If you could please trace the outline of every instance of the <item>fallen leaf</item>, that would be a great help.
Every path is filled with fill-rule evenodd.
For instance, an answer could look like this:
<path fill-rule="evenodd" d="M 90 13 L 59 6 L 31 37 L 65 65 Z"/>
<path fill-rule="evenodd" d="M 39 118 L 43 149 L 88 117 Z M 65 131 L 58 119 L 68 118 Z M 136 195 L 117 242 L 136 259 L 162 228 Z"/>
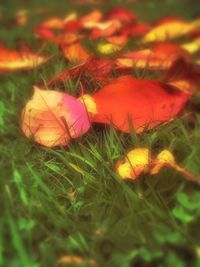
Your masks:
<path fill-rule="evenodd" d="M 128 9 L 123 7 L 117 7 L 112 9 L 111 9 L 106 16 L 107 19 L 110 20 L 118 20 L 124 23 L 129 23 L 133 21 L 136 21 L 137 20 L 137 16 L 132 12 Z"/>
<path fill-rule="evenodd" d="M 83 25 L 84 26 L 88 24 L 86 23 L 96 22 L 94 23 L 101 21 L 101 20 L 103 17 L 103 16 L 102 12 L 97 9 L 93 10 L 91 12 L 80 18 L 80 20 Z"/>
<path fill-rule="evenodd" d="M 58 17 L 54 17 L 50 18 L 42 22 L 41 27 L 51 29 L 62 29 L 63 27 L 63 19 L 62 19 Z"/>
<path fill-rule="evenodd" d="M 117 174 L 123 179 L 128 179 L 135 180 L 139 178 L 142 174 L 146 174 L 148 173 L 152 175 L 154 175 L 158 174 L 161 170 L 162 169 L 166 167 L 168 168 L 172 168 L 179 172 L 183 174 L 188 181 L 195 183 L 199 185 L 200 185 L 200 179 L 199 179 L 187 170 L 179 166 L 176 162 L 173 153 L 168 150 L 167 149 L 163 150 L 155 157 L 152 156 L 149 148 L 136 148 L 127 153 L 127 154 L 123 160 L 117 162 L 116 165 L 115 169 Z"/>
<path fill-rule="evenodd" d="M 106 40 L 110 43 L 115 45 L 124 46 L 128 41 L 128 37 L 127 37 L 124 35 L 113 35 L 115 36 L 107 37 Z"/>
<path fill-rule="evenodd" d="M 86 62 L 67 70 L 65 70 L 59 73 L 50 79 L 47 83 L 49 87 L 59 87 L 63 85 L 63 83 L 70 79 L 75 81 L 79 80 L 83 87 L 89 89 L 89 91 L 93 89 L 95 89 L 94 90 L 98 88 L 100 84 L 107 84 L 111 79 L 109 75 L 113 69 L 113 61 L 110 59 L 91 58 Z"/>
<path fill-rule="evenodd" d="M 169 17 L 171 18 L 166 18 L 159 21 L 142 39 L 142 42 L 146 43 L 150 42 L 154 42 L 165 41 L 180 37 L 186 35 L 196 28 L 197 26 L 194 21 L 192 22 L 188 22 L 176 17 Z"/>
<path fill-rule="evenodd" d="M 96 22 L 98 23 L 94 22 L 88 23 L 89 24 L 85 25 L 85 28 L 88 29 L 92 30 L 89 36 L 93 39 L 97 39 L 105 37 L 108 37 L 113 35 L 119 31 L 122 25 L 120 21 L 116 20 L 106 20 L 108 21 Z"/>
<path fill-rule="evenodd" d="M 168 150 L 162 150 L 153 161 L 152 166 L 150 173 L 152 174 L 156 174 L 159 173 L 160 170 L 164 167 L 169 166 L 173 167 L 175 164 L 175 159 L 173 154 Z"/>
<path fill-rule="evenodd" d="M 119 175 L 121 177 L 124 179 L 133 179 L 133 180 L 137 179 L 140 175 L 148 172 L 150 163 L 150 153 L 149 149 L 145 148 L 137 148 L 132 150 L 126 155 L 125 160 L 117 162 L 116 171 Z"/>
<path fill-rule="evenodd" d="M 197 53 L 200 49 L 200 36 L 196 38 L 190 42 L 182 44 L 181 46 L 191 54 L 193 54 Z"/>
<path fill-rule="evenodd" d="M 90 95 L 86 94 L 85 94 L 80 97 L 79 98 L 79 99 L 81 102 L 82 103 L 85 105 L 90 117 L 97 113 L 96 105 L 93 99 Z"/>
<path fill-rule="evenodd" d="M 52 90 L 41 90 L 35 86 L 33 96 L 26 104 L 22 112 L 21 119 L 21 127 L 24 134 L 29 138 L 33 138 L 34 141 L 44 146 L 50 147 L 57 146 L 66 146 L 71 139 L 77 138 L 87 132 L 90 127 L 90 124 L 88 115 L 84 105 L 78 100 L 72 96 L 68 95 L 68 94 Z"/>
<path fill-rule="evenodd" d="M 48 61 L 49 58 L 40 55 L 29 51 L 21 51 L 11 50 L 5 47 L 1 46 L 0 47 L 0 72 L 4 72 L 18 70 L 23 70 L 35 68 Z"/>
<path fill-rule="evenodd" d="M 64 29 L 65 25 L 70 22 L 76 20 L 77 20 L 77 14 L 74 12 L 67 14 L 65 18 L 55 17 L 51 17 L 43 21 L 40 25 L 40 27 L 44 28 L 53 29 L 61 30 Z"/>
<path fill-rule="evenodd" d="M 53 30 L 46 27 L 38 26 L 36 27 L 34 27 L 33 30 L 37 38 L 39 38 L 46 41 L 51 41 L 55 43 L 58 43 L 57 37 L 53 31 Z"/>
<path fill-rule="evenodd" d="M 131 76 L 123 76 L 116 79 L 112 82 L 93 94 L 92 97 L 96 105 L 97 114 L 93 116 L 92 121 L 100 123 L 109 124 L 124 132 L 130 132 L 133 127 L 137 133 L 152 129 L 163 123 L 167 122 L 174 118 L 183 108 L 190 96 L 190 95 L 182 92 L 169 85 L 150 80 L 142 80 L 134 78 Z"/>
<path fill-rule="evenodd" d="M 176 44 L 170 43 L 162 43 L 154 45 L 151 49 L 145 49 L 131 52 L 127 52 L 124 54 L 120 55 L 120 57 L 116 59 L 116 64 L 120 67 L 125 67 L 130 68 L 134 67 L 138 68 L 154 70 L 162 70 L 169 69 L 175 61 L 180 58 L 184 58 L 187 61 L 192 61 L 191 55 L 183 48 L 180 46 Z"/>
<path fill-rule="evenodd" d="M 163 79 L 162 77 L 163 82 L 167 83 L 171 85 L 188 94 L 193 95 L 197 91 L 200 84 L 200 65 L 196 64 L 195 63 L 186 61 L 184 58 L 178 58 L 173 64 L 167 72 L 165 72 Z"/>
<path fill-rule="evenodd" d="M 62 44 L 64 45 L 61 45 L 61 48 L 65 58 L 71 62 L 80 63 L 86 62 L 92 55 L 88 54 L 90 53 L 86 51 L 80 43 L 73 43 L 69 45 Z"/>
<path fill-rule="evenodd" d="M 116 44 L 106 43 L 99 43 L 97 46 L 97 51 L 102 54 L 105 55 L 109 55 L 116 52 L 120 51 L 122 48 L 122 46 Z"/>
<path fill-rule="evenodd" d="M 136 22 L 138 23 L 134 23 L 126 25 L 121 29 L 121 34 L 126 36 L 130 38 L 133 37 L 141 37 L 145 35 L 146 33 L 150 31 L 152 27 L 150 27 L 152 26 L 146 23 Z"/>

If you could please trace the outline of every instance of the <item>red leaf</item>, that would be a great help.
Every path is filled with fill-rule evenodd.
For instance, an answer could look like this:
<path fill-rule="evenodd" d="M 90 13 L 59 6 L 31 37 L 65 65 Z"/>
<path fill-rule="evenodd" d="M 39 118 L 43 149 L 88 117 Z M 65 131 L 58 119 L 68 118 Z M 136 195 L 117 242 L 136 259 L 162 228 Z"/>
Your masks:
<path fill-rule="evenodd" d="M 72 20 L 65 23 L 63 27 L 64 29 L 64 31 L 71 32 L 75 32 L 79 31 L 83 29 L 83 25 L 80 20 L 76 19 L 74 20 Z"/>
<path fill-rule="evenodd" d="M 172 87 L 155 81 L 147 80 L 139 80 L 129 76 L 123 76 L 113 81 L 111 84 L 104 87 L 97 92 L 93 94 L 93 98 L 96 104 L 97 115 L 94 115 L 93 120 L 95 122 L 110 124 L 124 132 L 130 132 L 132 125 L 138 134 L 146 129 L 151 129 L 161 124 L 170 120 L 179 113 L 184 106 L 189 97 L 189 95 L 177 90 Z"/>
<path fill-rule="evenodd" d="M 138 22 L 140 23 L 134 23 L 130 25 L 127 25 L 122 29 L 121 34 L 128 35 L 126 36 L 133 37 L 141 37 L 149 31 L 150 31 L 152 27 L 148 24 L 146 23 L 142 23 Z"/>
<path fill-rule="evenodd" d="M 130 68 L 134 67 L 141 68 L 147 68 L 153 70 L 169 69 L 174 62 L 179 58 L 183 58 L 187 61 L 192 61 L 191 56 L 185 49 L 180 46 L 176 44 L 170 43 L 162 43 L 154 45 L 152 49 L 146 49 L 130 52 L 128 52 L 120 56 L 116 61 L 117 65 L 120 67 L 125 67 Z"/>
<path fill-rule="evenodd" d="M 52 41 L 56 43 L 57 43 L 57 38 L 54 33 L 53 30 L 45 27 L 39 26 L 35 27 L 33 28 L 35 29 L 33 29 L 37 37 L 44 40 L 48 41 Z"/>
<path fill-rule="evenodd" d="M 123 7 L 116 7 L 118 8 L 114 8 L 107 14 L 107 18 L 112 20 L 113 19 L 120 20 L 121 22 L 130 23 L 131 21 L 135 21 L 137 18 L 137 16 L 132 12 L 128 9 Z"/>
<path fill-rule="evenodd" d="M 49 80 L 48 85 L 50 87 L 54 87 L 54 86 L 58 87 L 58 84 L 61 83 L 65 82 L 69 79 L 75 80 L 79 79 L 81 84 L 87 88 L 87 87 L 91 87 L 95 84 L 94 83 L 98 86 L 99 83 L 103 84 L 107 83 L 110 79 L 109 75 L 111 72 L 113 68 L 113 61 L 109 59 L 98 59 L 92 58 L 86 62 L 79 65 L 70 69 L 62 71 L 53 77 Z M 88 88 L 91 89 L 93 88 Z"/>

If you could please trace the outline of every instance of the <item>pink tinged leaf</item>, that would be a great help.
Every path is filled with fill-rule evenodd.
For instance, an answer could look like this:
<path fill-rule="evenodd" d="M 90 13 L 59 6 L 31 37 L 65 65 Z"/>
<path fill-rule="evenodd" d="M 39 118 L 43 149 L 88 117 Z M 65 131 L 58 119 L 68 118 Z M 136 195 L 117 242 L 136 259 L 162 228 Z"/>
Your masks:
<path fill-rule="evenodd" d="M 52 90 L 41 90 L 35 87 L 34 93 L 32 98 L 28 101 L 24 108 L 22 112 L 21 119 L 21 127 L 23 132 L 27 137 L 31 138 L 38 143 L 44 146 L 50 147 L 57 146 L 63 146 L 67 145 L 70 139 L 77 138 L 88 131 L 90 127 L 90 124 L 87 112 L 84 105 L 74 97 L 69 95 L 65 93 L 59 92 Z"/>

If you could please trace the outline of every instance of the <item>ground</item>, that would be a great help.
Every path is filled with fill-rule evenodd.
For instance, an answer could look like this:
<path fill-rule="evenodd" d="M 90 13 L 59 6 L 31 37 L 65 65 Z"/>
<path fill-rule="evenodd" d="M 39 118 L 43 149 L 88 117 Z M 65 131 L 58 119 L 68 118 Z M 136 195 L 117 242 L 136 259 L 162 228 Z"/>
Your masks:
<path fill-rule="evenodd" d="M 46 80 L 54 74 L 67 67 L 67 63 L 62 59 L 56 46 L 50 45 L 44 49 L 46 54 L 54 55 L 54 59 L 50 63 L 32 71 L 1 74 L 0 79 L 0 131 L 2 135 L 0 145 L 1 166 L 0 209 L 1 214 L 0 227 L 0 266 L 19 267 L 37 267 L 70 266 L 61 262 L 63 256 L 76 255 L 86 259 L 78 266 L 125 267 L 133 267 L 160 266 L 167 267 L 200 266 L 200 232 L 199 227 L 200 205 L 200 196 L 199 187 L 186 181 L 182 175 L 171 169 L 165 169 L 155 176 L 145 175 L 135 182 L 123 182 L 112 167 L 129 149 L 139 146 L 147 146 L 153 149 L 154 153 L 164 148 L 171 149 L 174 153 L 178 163 L 198 176 L 200 172 L 200 117 L 198 113 L 200 100 L 198 95 L 191 100 L 182 116 L 152 132 L 147 132 L 138 136 L 133 133 L 129 135 L 123 134 L 110 127 L 94 126 L 87 135 L 70 143 L 67 148 L 50 149 L 41 147 L 26 139 L 20 131 L 20 113 L 25 103 L 32 93 L 32 85 Z M 72 1 L 13 1 L 4 1 L 0 2 L 0 9 L 5 14 L 0 29 L 0 41 L 12 48 L 17 48 L 22 41 L 29 43 L 32 49 L 38 50 L 39 45 L 31 29 L 48 15 L 31 15 L 31 20 L 22 28 L 12 24 L 12 18 L 18 9 L 27 8 L 32 12 L 39 7 L 46 7 L 53 9 L 53 13 L 61 16 L 76 8 L 81 15 L 95 7 L 107 10 L 117 4 L 127 6 L 137 14 L 141 20 L 150 22 L 168 15 L 172 16 L 177 15 L 187 19 L 193 19 L 200 15 L 200 1 L 169 0 L 157 1 L 149 0 L 139 1 L 107 1 L 106 5 L 87 4 L 76 7 Z M 188 122 L 188 114 L 193 114 L 194 121 Z M 76 91 L 71 87 L 71 93 L 76 95 Z"/>

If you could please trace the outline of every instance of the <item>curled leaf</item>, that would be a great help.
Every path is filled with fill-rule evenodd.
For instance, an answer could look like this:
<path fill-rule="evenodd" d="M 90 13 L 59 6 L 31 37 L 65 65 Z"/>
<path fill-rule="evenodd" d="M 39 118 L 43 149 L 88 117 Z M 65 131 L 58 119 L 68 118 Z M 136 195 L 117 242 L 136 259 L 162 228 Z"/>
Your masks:
<path fill-rule="evenodd" d="M 160 170 L 164 167 L 169 166 L 173 167 L 175 164 L 175 159 L 172 153 L 168 150 L 162 150 L 157 156 L 154 160 L 153 162 L 153 166 L 150 172 L 151 174 L 155 174 L 159 173 Z"/>
<path fill-rule="evenodd" d="M 52 90 L 41 90 L 35 87 L 33 96 L 27 103 L 22 112 L 21 119 L 21 127 L 23 132 L 27 137 L 32 138 L 38 143 L 44 146 L 50 147 L 62 145 L 62 146 L 67 145 L 70 139 L 78 137 L 87 132 L 90 127 L 89 119 L 84 105 L 74 97 L 64 93 Z"/>
<path fill-rule="evenodd" d="M 183 174 L 188 181 L 195 183 L 199 185 L 200 185 L 200 179 L 199 179 L 187 170 L 181 167 L 176 163 L 174 155 L 168 150 L 167 149 L 163 150 L 155 157 L 152 156 L 149 149 L 147 148 L 136 148 L 128 152 L 128 153 L 123 161 L 118 161 L 116 165 L 116 171 L 119 176 L 123 179 L 130 179 L 134 180 L 138 178 L 139 178 L 140 175 L 147 173 L 154 175 L 159 174 L 160 170 L 166 167 L 175 169 L 177 171 Z"/>

